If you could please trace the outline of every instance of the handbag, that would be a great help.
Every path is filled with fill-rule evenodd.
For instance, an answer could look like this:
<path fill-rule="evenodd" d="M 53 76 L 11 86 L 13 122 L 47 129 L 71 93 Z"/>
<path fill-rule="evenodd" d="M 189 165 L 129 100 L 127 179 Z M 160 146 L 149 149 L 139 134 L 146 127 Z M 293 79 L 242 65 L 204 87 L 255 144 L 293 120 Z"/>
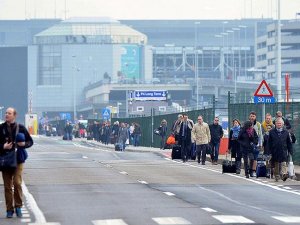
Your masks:
<path fill-rule="evenodd" d="M 290 160 L 289 158 L 288 169 L 288 173 L 289 177 L 294 177 L 295 175 L 294 165 L 292 160 L 292 156 L 290 154 L 289 156 Z"/>
<path fill-rule="evenodd" d="M 158 129 L 154 129 L 154 131 L 153 131 L 155 135 L 160 135 L 160 130 Z"/>
<path fill-rule="evenodd" d="M 15 169 L 17 167 L 17 163 L 16 154 L 15 150 L 11 150 L 13 151 L 7 151 L 4 153 L 0 155 L 0 171 L 6 170 L 9 169 Z"/>

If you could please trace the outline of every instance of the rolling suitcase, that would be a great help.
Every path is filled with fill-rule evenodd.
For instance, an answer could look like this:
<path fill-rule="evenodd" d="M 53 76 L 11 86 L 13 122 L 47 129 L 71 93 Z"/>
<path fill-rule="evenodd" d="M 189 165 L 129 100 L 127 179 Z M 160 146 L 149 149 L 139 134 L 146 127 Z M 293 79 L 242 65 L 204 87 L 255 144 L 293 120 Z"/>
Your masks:
<path fill-rule="evenodd" d="M 116 143 L 115 146 L 115 151 L 122 151 L 123 150 L 123 146 L 122 143 Z"/>
<path fill-rule="evenodd" d="M 261 154 L 259 154 L 257 160 L 256 175 L 257 179 L 259 177 L 267 177 L 267 171 L 266 162 L 263 155 Z"/>
<path fill-rule="evenodd" d="M 232 161 L 232 157 L 229 161 L 227 158 L 227 154 L 226 153 L 226 158 L 227 159 L 223 160 L 222 165 L 222 173 L 236 173 L 236 166 L 235 161 Z"/>
<path fill-rule="evenodd" d="M 172 160 L 175 159 L 179 159 L 183 158 L 181 156 L 181 146 L 179 145 L 173 145 L 172 150 L 171 156 Z"/>

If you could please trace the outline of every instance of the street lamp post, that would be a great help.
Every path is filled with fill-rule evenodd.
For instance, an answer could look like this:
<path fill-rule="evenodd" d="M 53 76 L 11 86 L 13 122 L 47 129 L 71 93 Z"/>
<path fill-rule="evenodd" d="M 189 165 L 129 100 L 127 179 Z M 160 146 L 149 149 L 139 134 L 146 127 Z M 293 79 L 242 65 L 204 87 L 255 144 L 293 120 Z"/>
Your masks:
<path fill-rule="evenodd" d="M 74 63 L 73 67 L 74 71 L 73 72 L 73 89 L 72 87 L 73 91 L 73 109 L 74 123 L 77 117 L 76 104 L 76 85 L 77 87 L 76 78 L 76 72 L 78 69 L 76 66 L 76 55 L 74 55 L 72 57 L 74 60 L 73 64 Z"/>
<path fill-rule="evenodd" d="M 198 70 L 198 52 L 197 48 L 198 42 L 198 25 L 201 23 L 198 21 L 196 22 L 194 22 L 195 34 L 194 48 L 195 60 L 195 72 L 196 88 L 196 108 L 198 111 L 199 107 L 199 87 Z"/>
<path fill-rule="evenodd" d="M 282 83 L 281 78 L 281 45 L 281 26 L 280 9 L 280 0 L 278 0 L 278 6 L 277 13 L 278 11 L 277 29 L 277 77 L 276 75 L 278 93 L 277 96 L 278 101 L 280 101 L 282 98 L 281 94 L 282 90 L 282 86 L 281 88 Z"/>
<path fill-rule="evenodd" d="M 247 63 L 247 57 L 246 48 L 247 44 L 246 39 L 246 32 L 247 34 L 246 30 L 247 26 L 241 25 L 239 25 L 239 28 L 243 28 L 244 30 L 244 63 L 245 61 L 244 66 L 244 75 L 246 78 L 247 73 L 246 75 Z"/>

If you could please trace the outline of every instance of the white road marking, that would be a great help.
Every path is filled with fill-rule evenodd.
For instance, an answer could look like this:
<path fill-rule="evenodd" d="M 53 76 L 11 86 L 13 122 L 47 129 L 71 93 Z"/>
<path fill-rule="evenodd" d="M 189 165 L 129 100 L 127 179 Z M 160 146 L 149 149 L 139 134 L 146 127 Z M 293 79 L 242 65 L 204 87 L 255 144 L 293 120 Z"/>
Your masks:
<path fill-rule="evenodd" d="M 85 156 L 82 156 L 83 159 L 87 159 L 89 157 Z"/>
<path fill-rule="evenodd" d="M 161 225 L 186 225 L 191 224 L 191 223 L 183 218 L 179 217 L 158 217 L 156 218 L 152 218 L 152 220 L 153 220 L 157 223 Z"/>
<path fill-rule="evenodd" d="M 129 174 L 125 171 L 121 171 L 120 174 L 127 175 Z"/>
<path fill-rule="evenodd" d="M 169 196 L 175 196 L 175 194 L 170 192 L 162 192 L 165 194 Z"/>
<path fill-rule="evenodd" d="M 27 201 L 27 203 L 32 211 L 36 220 L 37 224 L 44 223 L 46 223 L 46 219 L 45 219 L 44 215 L 38 206 L 36 202 L 31 193 L 30 194 L 26 186 L 24 181 L 23 180 L 22 185 L 23 193 Z"/>
<path fill-rule="evenodd" d="M 283 188 L 288 190 L 292 190 L 292 188 L 290 187 L 283 187 Z"/>
<path fill-rule="evenodd" d="M 25 218 L 20 220 L 22 221 L 20 222 L 25 223 L 30 223 L 31 221 L 30 217 L 29 219 L 27 218 Z"/>
<path fill-rule="evenodd" d="M 22 217 L 25 218 L 30 218 L 30 214 L 28 213 L 23 213 Z"/>
<path fill-rule="evenodd" d="M 110 220 L 95 220 L 91 222 L 95 225 L 129 225 L 126 223 L 121 219 L 112 219 Z"/>
<path fill-rule="evenodd" d="M 300 223 L 300 217 L 296 217 L 290 216 L 291 217 L 281 216 L 272 216 L 272 218 L 273 218 L 280 221 L 287 223 Z"/>
<path fill-rule="evenodd" d="M 44 222 L 46 223 L 30 223 L 27 225 L 60 225 L 60 223 L 51 223 L 53 222 L 48 223 Z"/>
<path fill-rule="evenodd" d="M 144 184 L 148 184 L 148 182 L 140 180 L 138 180 L 139 183 Z"/>
<path fill-rule="evenodd" d="M 213 217 L 223 223 L 231 223 L 229 224 L 236 223 L 253 223 L 255 222 L 242 216 L 226 215 L 217 215 L 213 216 Z"/>
<path fill-rule="evenodd" d="M 216 210 L 209 208 L 201 208 L 204 210 L 208 212 L 218 212 Z"/>

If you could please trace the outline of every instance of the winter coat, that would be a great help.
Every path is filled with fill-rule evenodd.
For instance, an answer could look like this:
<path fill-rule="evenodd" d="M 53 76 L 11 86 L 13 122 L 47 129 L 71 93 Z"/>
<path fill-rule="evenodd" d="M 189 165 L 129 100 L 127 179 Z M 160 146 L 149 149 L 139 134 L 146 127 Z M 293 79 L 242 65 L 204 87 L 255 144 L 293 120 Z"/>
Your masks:
<path fill-rule="evenodd" d="M 158 128 L 158 129 L 160 132 L 160 136 L 164 136 L 164 138 L 167 134 L 167 125 L 160 125 Z"/>
<path fill-rule="evenodd" d="M 221 125 L 217 124 L 218 125 L 213 124 L 209 125 L 209 126 L 211 138 L 211 143 L 214 144 L 220 143 L 220 141 L 223 136 L 223 130 Z"/>
<path fill-rule="evenodd" d="M 7 151 L 9 150 L 4 150 L 4 145 L 7 141 L 10 142 L 15 142 L 17 126 L 16 127 L 16 123 L 12 124 L 11 125 L 11 134 L 8 130 L 8 125 L 6 122 L 2 124 L 0 124 L 0 155 L 3 151 Z M 33 141 L 30 135 L 24 125 L 20 124 L 19 125 L 19 133 L 23 133 L 25 136 L 25 146 L 22 148 L 28 148 L 32 146 L 33 145 Z M 15 149 L 16 147 L 14 143 L 12 147 L 10 150 Z"/>
<path fill-rule="evenodd" d="M 184 140 L 188 142 L 191 142 L 191 131 L 194 125 L 193 121 L 191 120 L 187 120 L 186 123 L 187 127 L 186 125 L 186 132 L 184 133 L 183 134 L 184 122 L 183 120 L 180 124 L 180 125 L 179 134 L 178 132 L 179 143 L 180 145 L 180 142 Z"/>
<path fill-rule="evenodd" d="M 239 155 L 240 151 L 240 142 L 239 144 L 238 139 L 233 137 L 233 131 L 231 128 L 229 135 L 228 149 L 231 151 L 232 158 L 235 158 L 238 153 Z"/>
<path fill-rule="evenodd" d="M 192 131 L 192 138 L 196 143 L 196 145 L 207 144 L 210 142 L 211 138 L 210 130 L 208 124 L 204 122 L 202 124 L 196 123 L 193 128 Z"/>
<path fill-rule="evenodd" d="M 129 134 L 128 136 L 128 128 L 124 127 L 120 127 L 119 130 L 118 137 L 119 141 L 125 143 L 128 138 Z"/>
<path fill-rule="evenodd" d="M 253 131 L 253 136 L 249 137 L 249 136 L 245 128 L 242 128 L 240 131 L 238 138 L 238 140 L 240 144 L 240 149 L 241 147 L 242 152 L 249 153 L 253 153 L 253 144 L 256 145 L 258 144 L 258 136 L 254 128 Z"/>
<path fill-rule="evenodd" d="M 269 139 L 268 141 L 269 147 L 271 151 L 272 156 L 272 160 L 275 162 L 286 162 L 288 159 L 288 153 L 293 154 L 291 139 L 290 140 L 289 132 L 285 129 L 284 128 L 281 132 L 274 128 L 269 133 Z"/>

